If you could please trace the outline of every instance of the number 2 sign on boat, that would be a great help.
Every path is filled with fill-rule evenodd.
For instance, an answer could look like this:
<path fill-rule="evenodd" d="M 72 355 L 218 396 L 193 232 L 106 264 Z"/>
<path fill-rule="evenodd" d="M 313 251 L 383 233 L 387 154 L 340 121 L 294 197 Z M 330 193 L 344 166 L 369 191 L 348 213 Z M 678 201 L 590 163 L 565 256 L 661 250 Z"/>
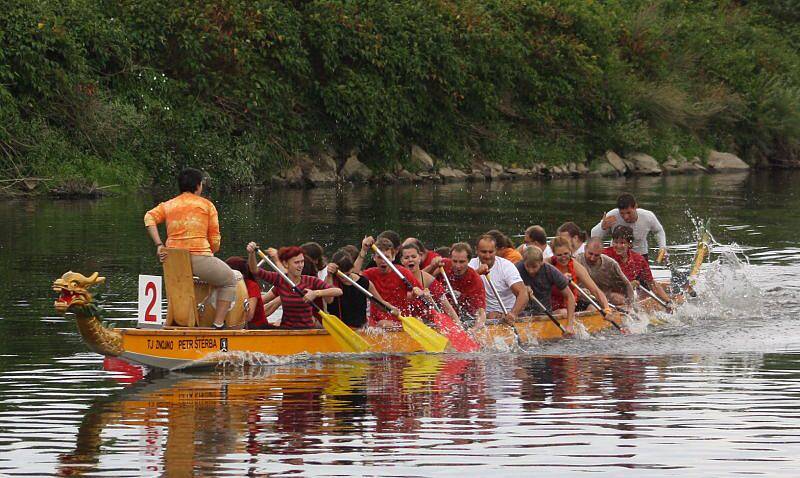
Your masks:
<path fill-rule="evenodd" d="M 138 300 L 138 324 L 139 328 L 162 328 L 166 322 L 162 312 L 162 277 L 150 275 L 139 275 Z"/>

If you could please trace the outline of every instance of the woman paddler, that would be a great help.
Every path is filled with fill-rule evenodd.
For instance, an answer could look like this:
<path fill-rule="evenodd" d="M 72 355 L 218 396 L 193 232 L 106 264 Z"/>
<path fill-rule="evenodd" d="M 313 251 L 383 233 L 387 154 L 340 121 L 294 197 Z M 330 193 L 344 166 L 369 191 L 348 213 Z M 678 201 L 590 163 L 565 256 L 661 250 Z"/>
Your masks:
<path fill-rule="evenodd" d="M 354 272 L 354 258 L 351 251 L 345 248 L 341 248 L 331 257 L 331 261 L 327 265 L 327 273 L 325 281 L 329 285 L 341 288 L 343 295 L 334 298 L 328 307 L 329 311 L 341 318 L 344 323 L 351 327 L 359 328 L 367 324 L 367 296 L 346 280 L 341 279 L 336 272 L 345 274 L 360 286 L 374 295 L 377 300 L 383 301 L 381 295 L 369 279 Z M 399 310 L 391 306 L 395 314 L 399 314 Z"/>
<path fill-rule="evenodd" d="M 217 300 L 215 306 L 214 328 L 221 329 L 225 327 L 224 319 L 236 294 L 236 278 L 232 269 L 224 262 L 212 254 L 219 251 L 221 239 L 217 210 L 211 202 L 201 196 L 204 184 L 203 172 L 193 168 L 186 168 L 179 173 L 178 180 L 180 194 L 148 211 L 144 217 L 144 223 L 149 235 L 157 247 L 157 255 L 162 262 L 166 259 L 168 247 L 189 250 L 193 275 L 217 289 Z M 160 237 L 157 225 L 166 221 L 167 237 L 166 248 Z"/>
<path fill-rule="evenodd" d="M 277 253 L 278 267 L 284 266 L 287 277 L 305 294 L 301 297 L 277 272 L 260 269 L 257 264 L 255 254 L 258 246 L 254 241 L 247 244 L 248 260 L 248 266 L 253 276 L 274 284 L 273 292 L 280 296 L 283 312 L 280 328 L 316 328 L 318 324 L 314 317 L 313 309 L 310 303 L 318 299 L 322 299 L 329 303 L 331 298 L 342 295 L 342 289 L 330 286 L 316 277 L 301 274 L 305 263 L 304 251 L 299 247 L 295 246 L 280 248 Z"/>
<path fill-rule="evenodd" d="M 231 269 L 239 271 L 242 274 L 248 294 L 248 298 L 245 306 L 246 326 L 247 329 L 266 329 L 270 327 L 266 319 L 264 300 L 267 294 L 262 291 L 260 285 L 250 271 L 248 265 L 247 260 L 239 256 L 228 257 L 225 262 Z"/>
<path fill-rule="evenodd" d="M 458 322 L 460 319 L 446 296 L 446 290 L 440 281 L 430 274 L 421 269 L 420 266 L 423 258 L 422 253 L 414 243 L 407 243 L 400 248 L 401 262 L 423 286 L 423 292 L 428 298 L 428 302 L 435 301 L 442 309 L 445 313 Z M 427 312 L 429 308 L 423 301 L 420 301 L 412 305 L 412 309 L 416 314 L 423 315 Z"/>
<path fill-rule="evenodd" d="M 574 260 L 573 255 L 573 251 L 569 240 L 561 236 L 557 236 L 552 240 L 551 245 L 553 255 L 550 259 L 550 263 L 570 280 L 580 287 L 588 289 L 589 293 L 594 296 L 601 307 L 606 311 L 610 311 L 609 305 L 606 296 L 597 286 L 586 269 L 579 263 Z M 551 296 L 552 308 L 554 310 L 561 309 L 566 307 L 561 291 L 554 288 Z M 576 310 L 586 310 L 590 307 L 586 301 L 580 300 L 584 298 L 573 285 L 569 286 L 574 295 L 577 305 Z"/>

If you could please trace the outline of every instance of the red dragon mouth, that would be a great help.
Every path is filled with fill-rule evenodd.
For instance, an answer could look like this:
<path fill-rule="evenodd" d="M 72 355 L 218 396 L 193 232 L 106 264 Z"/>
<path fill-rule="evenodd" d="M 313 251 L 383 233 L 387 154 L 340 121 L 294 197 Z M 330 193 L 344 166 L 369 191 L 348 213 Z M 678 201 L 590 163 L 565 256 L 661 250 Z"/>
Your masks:
<path fill-rule="evenodd" d="M 57 299 L 54 304 L 54 306 L 57 311 L 64 312 L 66 311 L 76 298 L 79 298 L 78 294 L 72 292 L 65 288 L 54 288 L 59 291 L 59 295 Z"/>

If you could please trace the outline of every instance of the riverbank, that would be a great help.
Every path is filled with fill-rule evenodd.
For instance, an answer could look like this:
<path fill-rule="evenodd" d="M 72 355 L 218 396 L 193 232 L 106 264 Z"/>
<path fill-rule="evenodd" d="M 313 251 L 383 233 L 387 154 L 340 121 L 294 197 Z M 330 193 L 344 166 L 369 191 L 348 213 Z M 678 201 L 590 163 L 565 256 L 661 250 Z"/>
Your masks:
<path fill-rule="evenodd" d="M 543 179 L 575 178 L 595 176 L 614 177 L 695 174 L 711 174 L 771 169 L 777 170 L 800 169 L 800 162 L 776 164 L 765 163 L 753 168 L 734 154 L 710 150 L 704 158 L 696 157 L 689 159 L 677 155 L 662 161 L 643 153 L 634 153 L 624 157 L 610 150 L 587 165 L 585 162 L 571 162 L 561 165 L 534 163 L 530 166 L 505 166 L 493 161 L 474 162 L 470 167 L 454 167 L 438 161 L 416 144 L 411 148 L 410 159 L 404 167 L 391 171 L 377 171 L 364 164 L 355 152 L 341 158 L 325 152 L 296 156 L 290 166 L 271 176 L 260 178 L 253 184 L 242 184 L 232 190 L 244 191 L 265 188 L 320 188 L 359 184 L 379 185 L 503 181 L 538 178 Z M 23 178 L 15 181 L 6 181 L 0 188 L 0 197 L 45 196 L 56 198 L 98 198 L 126 191 L 117 185 L 99 185 L 95 182 L 76 180 L 61 182 L 51 187 L 52 181 L 41 178 Z M 226 179 L 211 176 L 210 182 L 226 184 Z"/>
<path fill-rule="evenodd" d="M 800 158 L 800 55 L 795 47 L 800 37 L 796 8 L 787 0 L 745 2 L 668 0 L 600 2 L 496 0 L 431 0 L 290 2 L 276 0 L 209 2 L 67 2 L 23 0 L 9 3 L 0 25 L 0 189 L 21 193 L 54 192 L 57 196 L 92 195 L 170 185 L 179 169 L 191 165 L 209 173 L 218 189 L 231 190 L 283 183 L 307 186 L 350 181 L 480 180 L 533 175 L 578 175 L 609 167 L 597 160 L 610 150 L 629 160 L 638 152 L 648 153 L 666 170 L 669 156 L 699 157 L 704 168 L 709 150 L 733 152 L 753 167 L 775 166 Z M 417 144 L 433 158 L 433 166 L 418 163 Z M 625 167 L 624 173 L 650 170 Z"/>

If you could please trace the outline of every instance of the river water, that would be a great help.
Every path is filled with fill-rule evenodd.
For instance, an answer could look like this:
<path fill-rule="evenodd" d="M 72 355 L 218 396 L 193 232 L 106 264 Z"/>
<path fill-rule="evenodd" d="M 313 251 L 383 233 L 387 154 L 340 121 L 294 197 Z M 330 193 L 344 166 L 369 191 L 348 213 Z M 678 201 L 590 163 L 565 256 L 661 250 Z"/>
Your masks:
<path fill-rule="evenodd" d="M 0 476 L 479 476 L 527 476 L 541 472 L 556 476 L 731 476 L 740 475 L 797 476 L 800 458 L 800 270 L 798 172 L 626 179 L 599 178 L 552 181 L 261 192 L 251 195 L 211 195 L 221 214 L 224 256 L 243 254 L 246 240 L 281 246 L 315 239 L 331 250 L 389 227 L 437 245 L 471 239 L 494 226 L 512 235 L 537 222 L 551 231 L 567 219 L 591 228 L 623 189 L 636 194 L 642 206 L 656 211 L 666 228 L 674 262 L 687 263 L 694 249 L 695 224 L 710 219 L 717 245 L 698 285 L 699 299 L 626 337 L 610 331 L 595 337 L 533 346 L 524 351 L 435 356 L 295 357 L 189 373 L 149 374 L 86 351 L 71 319 L 54 314 L 51 282 L 65 271 L 99 272 L 109 278 L 100 298 L 110 321 L 121 327 L 133 324 L 138 273 L 159 274 L 155 253 L 141 226 L 144 212 L 169 193 L 145 194 L 92 201 L 13 201 L 0 203 Z"/>

